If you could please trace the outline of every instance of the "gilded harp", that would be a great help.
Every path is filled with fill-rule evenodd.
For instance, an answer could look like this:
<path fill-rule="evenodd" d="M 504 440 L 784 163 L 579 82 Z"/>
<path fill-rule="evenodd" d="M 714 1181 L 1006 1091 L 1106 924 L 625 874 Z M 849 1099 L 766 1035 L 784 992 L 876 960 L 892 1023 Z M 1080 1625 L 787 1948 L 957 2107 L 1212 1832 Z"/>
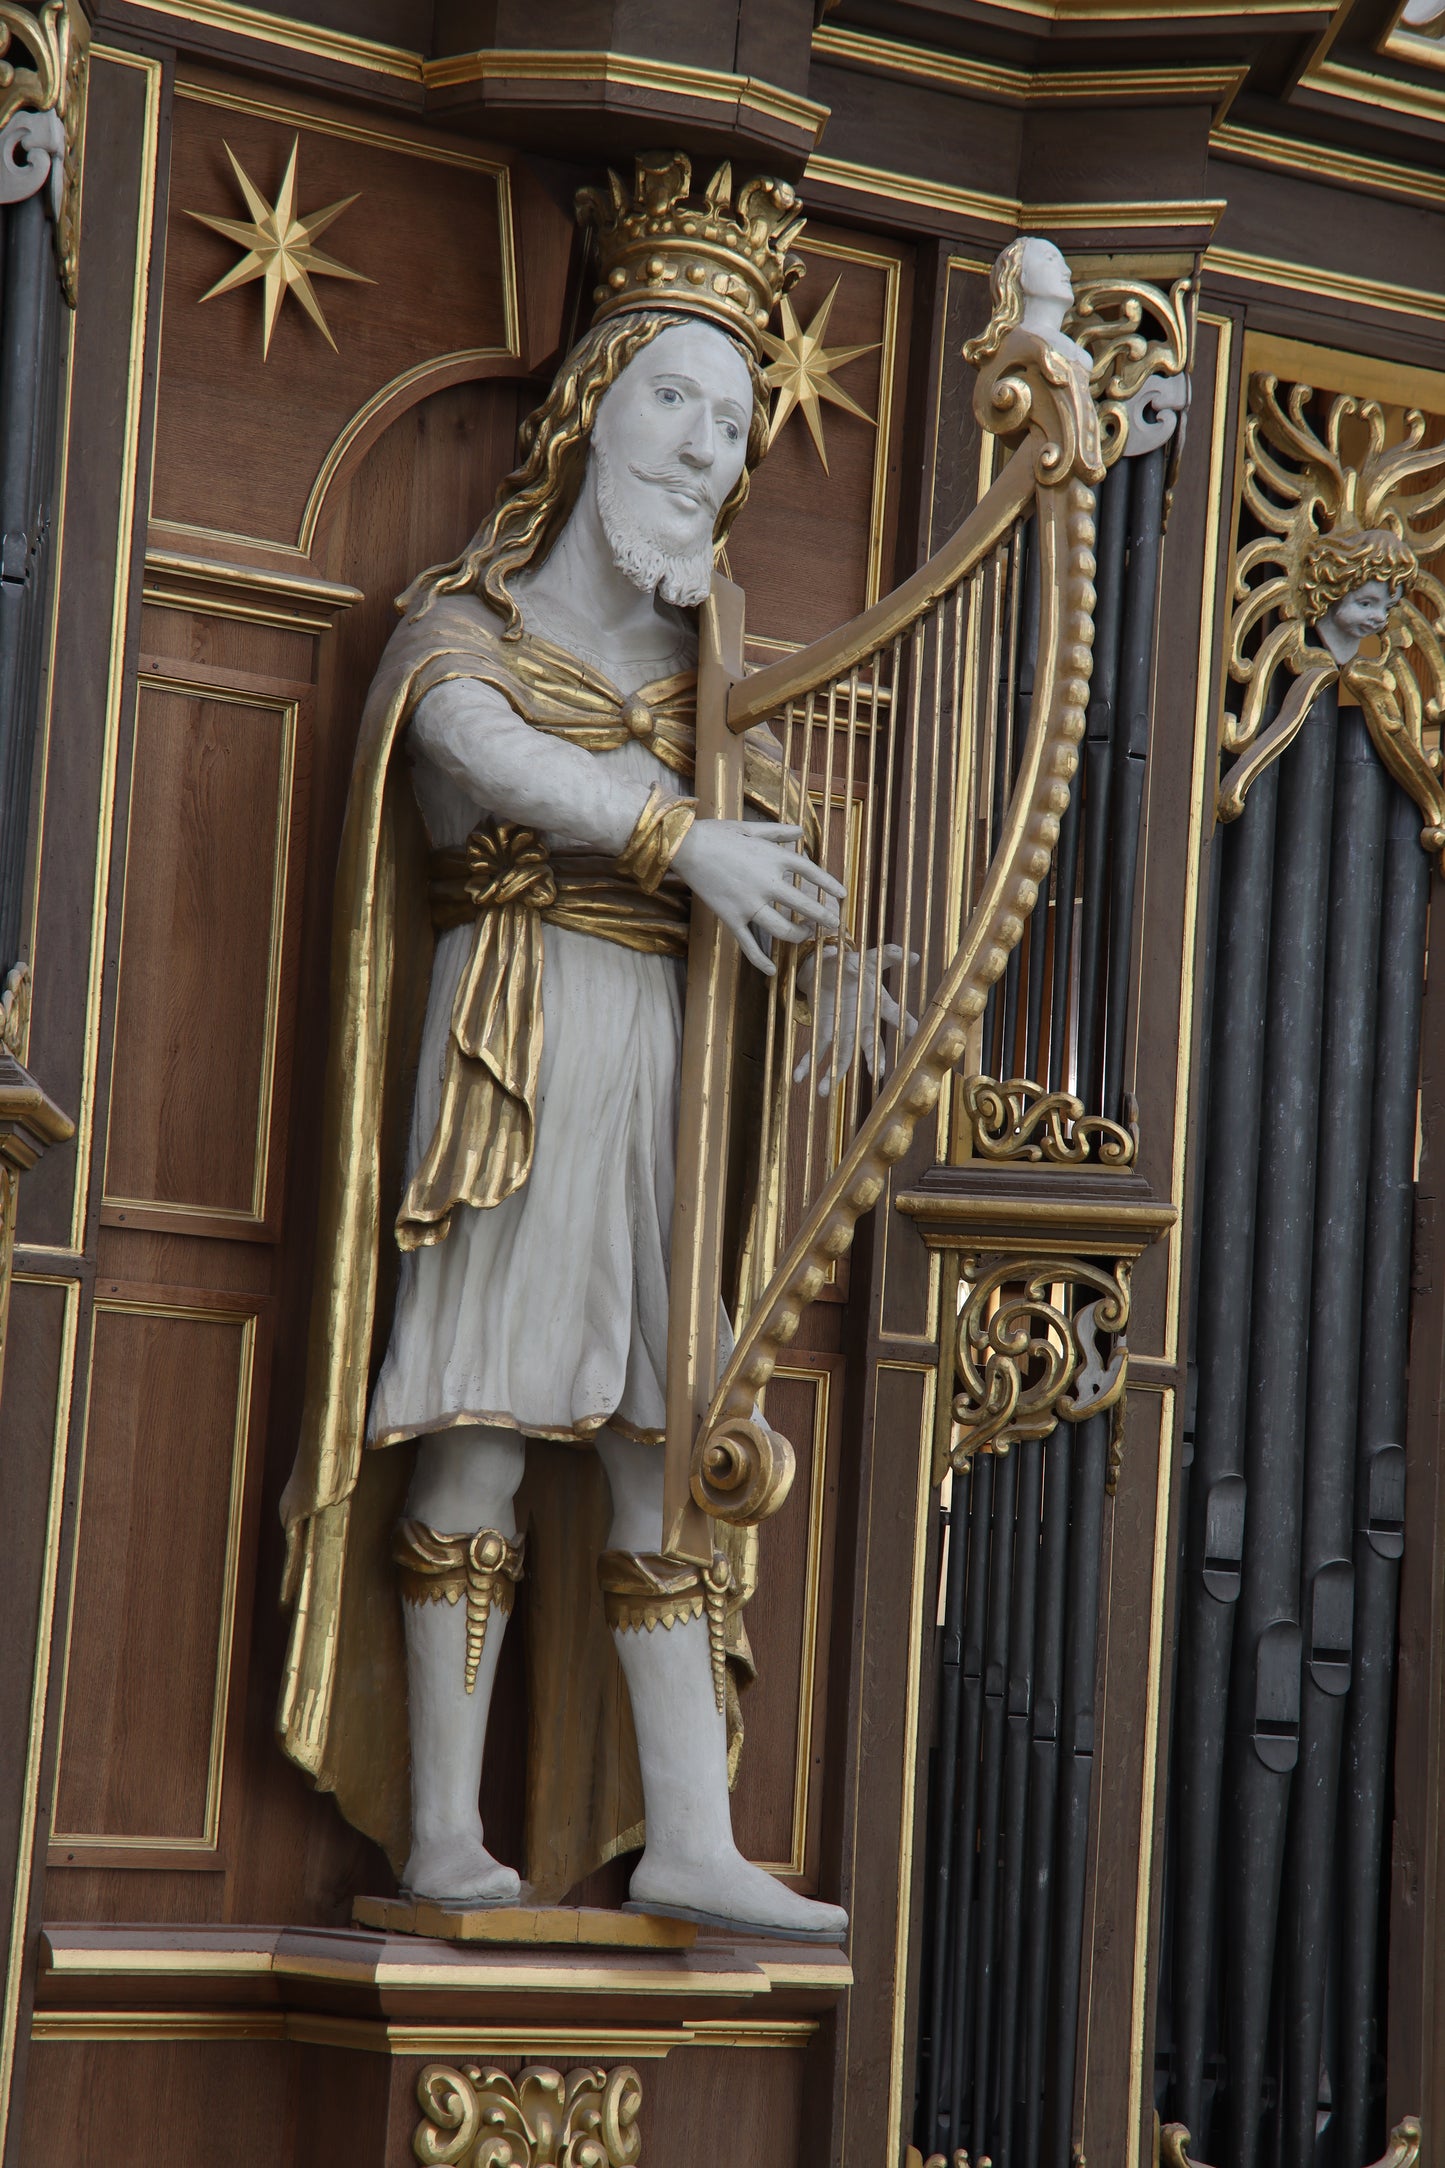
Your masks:
<path fill-rule="evenodd" d="M 697 708 L 697 796 L 704 816 L 742 817 L 744 733 L 764 725 L 778 743 L 785 773 L 814 805 L 820 860 L 848 878 L 843 941 L 819 937 L 767 982 L 756 1205 L 735 1344 L 720 1341 L 725 1167 L 734 1112 L 730 1083 L 739 1015 L 740 952 L 707 909 L 694 905 L 684 1032 L 668 1360 L 665 1528 L 669 1552 L 702 1563 L 713 1558 L 711 1519 L 751 1526 L 779 1507 L 792 1480 L 792 1448 L 758 1413 L 759 1399 L 804 1310 L 822 1291 L 921 1121 L 936 1110 L 945 1079 L 975 1044 L 991 986 L 1003 973 L 1047 874 L 1083 733 L 1093 634 L 1095 485 L 1103 474 L 1099 425 L 1085 370 L 1037 335 L 1014 328 L 997 341 L 974 387 L 980 423 L 1013 446 L 995 482 L 952 538 L 904 583 L 839 631 L 752 675 L 744 674 L 741 593 L 720 581 L 703 613 Z M 832 975 L 834 1013 L 845 1004 L 849 952 L 862 960 L 893 947 L 902 952 L 889 980 L 900 1021 L 866 1020 L 846 1065 L 820 1042 L 821 993 Z"/>

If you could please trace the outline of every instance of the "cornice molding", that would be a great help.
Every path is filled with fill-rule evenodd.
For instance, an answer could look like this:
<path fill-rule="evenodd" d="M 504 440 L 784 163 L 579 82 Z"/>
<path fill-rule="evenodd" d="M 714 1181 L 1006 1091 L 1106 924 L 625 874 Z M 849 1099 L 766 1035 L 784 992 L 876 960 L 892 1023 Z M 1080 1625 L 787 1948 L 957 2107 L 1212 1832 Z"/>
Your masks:
<path fill-rule="evenodd" d="M 951 220 L 966 220 L 1018 231 L 1048 233 L 1119 232 L 1123 247 L 1136 235 L 1199 230 L 1205 241 L 1213 232 L 1226 207 L 1224 199 L 1167 200 L 1156 202 L 1028 202 L 1020 198 L 972 190 L 819 154 L 809 160 L 802 184 L 837 188 L 853 194 L 939 214 Z"/>
<path fill-rule="evenodd" d="M 1393 114 L 1412 121 L 1438 125 L 1445 121 L 1445 83 L 1414 84 L 1399 76 L 1384 74 L 1327 59 L 1306 69 L 1300 77 L 1299 92 L 1328 102 L 1370 108 L 1373 114 Z M 1431 65 L 1442 66 L 1440 59 Z"/>
<path fill-rule="evenodd" d="M 750 110 L 795 129 L 816 144 L 829 115 L 828 107 L 757 78 L 609 51 L 530 49 L 483 49 L 421 62 L 421 80 L 428 90 L 495 82 L 585 82 L 648 90 L 727 108 Z"/>
<path fill-rule="evenodd" d="M 234 0 L 129 0 L 136 14 L 182 21 L 201 29 L 416 86 L 424 92 L 497 84 L 583 84 L 648 93 L 711 109 L 706 118 L 726 126 L 728 113 L 753 117 L 792 134 L 802 155 L 820 139 L 829 108 L 756 77 L 609 51 L 510 48 L 486 49 L 430 59 L 419 52 L 292 19 Z"/>
<path fill-rule="evenodd" d="M 1245 66 L 1156 67 L 1133 69 L 1023 69 L 986 61 L 952 50 L 913 44 L 824 22 L 812 35 L 813 58 L 865 72 L 893 75 L 957 93 L 1010 104 L 1206 103 L 1224 110 L 1249 72 Z"/>
<path fill-rule="evenodd" d="M 1154 19 L 1176 30 L 1182 25 L 1207 25 L 1240 13 L 1240 0 L 985 0 L 994 13 L 1002 17 L 1055 25 L 1067 29 L 1094 24 L 1123 23 L 1134 25 Z M 1315 21 L 1322 30 L 1330 24 L 1334 0 L 1264 0 L 1257 11 L 1264 20 L 1251 28 L 1267 30 L 1274 19 L 1296 26 Z"/>
<path fill-rule="evenodd" d="M 1213 128 L 1208 142 L 1211 155 L 1341 187 L 1381 194 L 1436 209 L 1445 209 L 1445 172 L 1413 167 L 1346 151 L 1337 147 L 1224 123 Z"/>
<path fill-rule="evenodd" d="M 1324 268 L 1225 247 L 1210 246 L 1204 258 L 1204 275 L 1238 279 L 1270 288 L 1305 293 L 1331 301 L 1348 312 L 1364 307 L 1402 316 L 1416 317 L 1435 324 L 1445 323 L 1445 294 L 1364 278 Z"/>

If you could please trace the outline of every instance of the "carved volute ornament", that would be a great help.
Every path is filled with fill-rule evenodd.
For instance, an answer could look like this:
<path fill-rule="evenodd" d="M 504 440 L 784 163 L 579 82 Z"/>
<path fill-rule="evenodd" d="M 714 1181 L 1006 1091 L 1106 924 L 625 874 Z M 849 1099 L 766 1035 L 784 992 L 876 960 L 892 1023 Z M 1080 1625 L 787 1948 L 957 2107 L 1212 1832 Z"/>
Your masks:
<path fill-rule="evenodd" d="M 1300 382 L 1283 389 L 1274 375 L 1260 372 L 1250 382 L 1243 488 L 1244 504 L 1263 532 L 1236 552 L 1229 675 L 1245 691 L 1237 712 L 1225 712 L 1221 743 L 1227 757 L 1217 808 L 1222 821 L 1238 818 L 1254 781 L 1298 735 L 1318 694 L 1333 683 L 1360 706 L 1381 761 L 1421 811 L 1421 846 L 1445 865 L 1445 794 L 1438 732 L 1445 709 L 1445 588 L 1425 563 L 1445 542 L 1445 522 L 1436 517 L 1445 501 L 1445 442 L 1426 442 L 1427 420 L 1418 410 L 1407 410 L 1395 441 L 1380 403 L 1337 395 L 1319 415 L 1313 388 Z M 1360 653 L 1366 639 L 1378 641 L 1376 654 Z"/>
<path fill-rule="evenodd" d="M 65 0 L 49 0 L 36 12 L 8 0 L 0 0 L 0 204 L 24 201 L 48 184 L 58 268 L 67 302 L 75 306 L 80 200 L 80 161 L 88 54 L 82 17 L 72 14 Z M 25 50 L 29 64 L 14 55 L 15 41 Z"/>
<path fill-rule="evenodd" d="M 420 2072 L 416 2089 L 422 2115 L 411 2148 L 421 2168 L 639 2168 L 642 2138 L 637 2125 L 643 2088 L 632 2066 L 577 2068 L 566 2074 L 537 2064 L 511 2076 L 497 2068 L 433 2063 Z"/>

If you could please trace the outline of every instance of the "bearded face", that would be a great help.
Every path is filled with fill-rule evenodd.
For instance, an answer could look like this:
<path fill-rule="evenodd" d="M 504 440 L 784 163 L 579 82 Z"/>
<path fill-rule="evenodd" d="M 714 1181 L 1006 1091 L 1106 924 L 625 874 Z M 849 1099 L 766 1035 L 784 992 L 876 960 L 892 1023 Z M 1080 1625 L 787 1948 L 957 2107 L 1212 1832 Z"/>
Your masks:
<path fill-rule="evenodd" d="M 681 322 L 662 333 L 632 359 L 599 404 L 589 451 L 589 477 L 606 540 L 619 569 L 639 588 L 678 606 L 695 606 L 705 598 L 711 585 L 714 535 L 718 514 L 743 473 L 753 398 L 747 367 L 727 334 L 703 322 Z"/>

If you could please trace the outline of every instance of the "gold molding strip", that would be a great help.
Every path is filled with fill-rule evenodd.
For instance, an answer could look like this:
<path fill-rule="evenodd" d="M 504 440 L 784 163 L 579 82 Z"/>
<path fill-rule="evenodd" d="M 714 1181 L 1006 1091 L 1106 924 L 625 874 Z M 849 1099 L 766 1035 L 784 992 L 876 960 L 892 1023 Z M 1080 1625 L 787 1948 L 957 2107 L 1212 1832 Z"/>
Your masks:
<path fill-rule="evenodd" d="M 803 185 L 828 186 L 956 218 L 969 219 L 1016 231 L 1062 233 L 1081 230 L 1122 229 L 1120 247 L 1140 231 L 1200 228 L 1212 235 L 1227 205 L 1223 198 L 1186 199 L 1151 202 L 1028 202 L 1023 199 L 971 190 L 894 171 L 816 155 L 807 162 Z"/>
<path fill-rule="evenodd" d="M 0 2003 L 0 2150 L 4 2145 L 9 2118 L 19 2006 L 27 1946 L 27 1932 L 39 1802 L 40 1772 L 52 1653 L 52 1635 L 58 1591 L 62 1516 L 65 1496 L 81 1292 L 78 1281 L 61 1282 L 17 1272 L 15 1281 L 63 1286 L 64 1298 L 42 1572 L 37 1609 L 37 1637 L 32 1672 L 20 1822 L 14 1858 L 13 1894 L 5 1959 L 3 1999 Z"/>
<path fill-rule="evenodd" d="M 172 550 L 149 548 L 146 553 L 143 600 L 149 604 L 319 634 L 329 629 L 340 613 L 365 600 L 362 589 L 316 577 L 270 570 L 215 558 L 192 557 Z"/>
<path fill-rule="evenodd" d="M 976 1250 L 1025 1243 L 1031 1253 L 1068 1257 L 1080 1251 L 1134 1260 L 1177 1223 L 1178 1209 L 1173 1202 L 1108 1196 L 1123 1178 L 1096 1171 L 1087 1178 L 1099 1183 L 1099 1198 L 1051 1195 L 997 1194 L 990 1188 L 963 1190 L 940 1187 L 905 1192 L 894 1198 L 895 1209 L 914 1221 L 929 1247 Z M 1043 1187 L 1043 1175 L 1023 1177 L 1030 1187 Z"/>
<path fill-rule="evenodd" d="M 414 83 L 422 81 L 423 56 L 417 52 L 322 27 L 229 0 L 135 0 L 138 9 L 255 42 L 280 46 L 289 51 Z"/>
<path fill-rule="evenodd" d="M 1445 294 L 1318 268 L 1293 261 L 1213 246 L 1206 251 L 1204 273 L 1310 294 L 1334 302 L 1416 317 L 1435 323 L 1445 321 Z"/>
<path fill-rule="evenodd" d="M 149 303 L 163 68 L 161 61 L 94 44 L 91 53 L 91 70 L 106 65 L 134 69 L 144 76 L 144 123 L 138 149 L 135 251 L 131 272 L 131 335 L 127 363 L 115 547 L 115 571 L 109 640 L 80 1086 L 69 1246 L 79 1251 L 84 1245 L 91 1193 L 93 1135 L 101 1033 L 105 939 L 109 902 L 117 769 L 123 712 L 134 695 L 125 668 L 133 534 L 138 510 L 142 398 Z"/>
<path fill-rule="evenodd" d="M 55 1979 L 145 1982 L 147 1995 L 160 1996 L 164 1982 L 269 1977 L 277 1981 L 300 1980 L 335 1987 L 348 1983 L 393 1993 L 445 1991 L 454 1995 L 571 1994 L 579 1990 L 626 1994 L 652 2002 L 670 1996 L 706 2002 L 766 1997 L 776 1988 L 837 1993 L 853 1985 L 853 1970 L 842 1950 L 718 1949 L 688 1953 L 621 1953 L 581 1965 L 569 1951 L 551 1958 L 531 1947 L 506 1950 L 475 1946 L 439 1952 L 436 1946 L 363 1931 L 244 1930 L 47 1925 L 43 1933 L 42 1972 Z M 730 2027 L 767 2021 L 727 2017 L 717 2022 Z"/>
<path fill-rule="evenodd" d="M 1445 175 L 1437 170 L 1409 166 L 1287 136 L 1275 136 L 1228 122 L 1215 125 L 1209 140 L 1210 154 L 1227 160 L 1284 172 L 1302 178 L 1403 199 L 1438 210 L 1445 209 Z"/>
<path fill-rule="evenodd" d="M 1142 19 L 1168 20 L 1172 27 L 1240 15 L 1239 0 L 988 0 L 997 12 L 1070 26 L 1095 22 L 1136 22 Z M 1332 0 L 1266 0 L 1261 12 L 1283 17 L 1327 17 Z"/>
<path fill-rule="evenodd" d="M 1008 103 L 1096 103 L 1147 102 L 1229 104 L 1249 72 L 1244 66 L 1031 70 L 982 60 L 956 50 L 911 43 L 823 22 L 813 33 L 812 50 L 815 59 L 928 82 L 933 87 Z"/>
<path fill-rule="evenodd" d="M 170 2010 L 167 2008 L 37 2009 L 32 2026 L 33 2039 L 72 2044 L 203 2040 L 274 2041 L 344 2048 L 394 2056 L 546 2057 L 664 2059 L 675 2050 L 693 2048 L 794 2049 L 806 2046 L 819 2032 L 818 2019 L 770 2019 L 686 2020 L 675 2026 L 585 2028 L 581 2027 L 418 2024 L 339 2017 L 320 2012 L 265 2009 Z"/>
<path fill-rule="evenodd" d="M 829 115 L 829 108 L 756 77 L 608 51 L 509 48 L 483 49 L 421 62 L 421 79 L 428 90 L 489 81 L 584 81 L 644 90 L 752 111 L 796 129 L 818 142 Z"/>
<path fill-rule="evenodd" d="M 1445 44 L 1438 34 L 1430 34 L 1413 29 L 1401 20 L 1389 33 L 1380 49 L 1384 55 L 1412 64 L 1435 70 L 1445 69 Z"/>
<path fill-rule="evenodd" d="M 1445 116 L 1445 88 L 1429 84 L 1413 84 L 1400 77 L 1379 74 L 1330 60 L 1325 60 L 1305 70 L 1300 79 L 1299 89 L 1332 100 L 1361 105 L 1438 125 Z M 1399 46 L 1393 43 L 1385 48 L 1401 58 Z M 1443 63 L 1437 59 L 1430 64 L 1438 67 Z"/>
<path fill-rule="evenodd" d="M 454 141 L 443 142 L 366 124 L 355 119 L 280 102 L 276 98 L 250 94 L 238 88 L 178 78 L 173 92 L 176 99 L 239 113 L 374 148 L 387 149 L 428 161 L 501 176 L 509 173 L 504 162 L 484 151 L 459 148 Z"/>
<path fill-rule="evenodd" d="M 510 48 L 483 50 L 429 59 L 420 52 L 285 17 L 232 0 L 134 0 L 138 10 L 331 63 L 435 90 L 485 81 L 587 81 L 656 92 L 757 115 L 788 127 L 816 144 L 828 117 L 828 108 L 759 78 L 607 51 Z"/>

